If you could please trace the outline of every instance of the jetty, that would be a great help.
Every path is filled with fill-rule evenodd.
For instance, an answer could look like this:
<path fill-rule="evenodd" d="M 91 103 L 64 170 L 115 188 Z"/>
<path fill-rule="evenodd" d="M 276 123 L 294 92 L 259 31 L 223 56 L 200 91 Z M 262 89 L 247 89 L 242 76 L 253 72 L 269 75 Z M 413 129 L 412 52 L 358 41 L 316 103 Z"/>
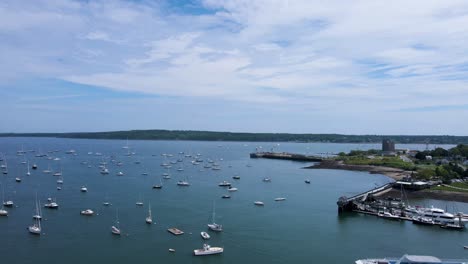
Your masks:
<path fill-rule="evenodd" d="M 253 152 L 255 153 L 250 153 L 250 158 L 261 158 L 274 159 L 291 160 L 295 161 L 312 162 L 321 162 L 323 159 L 320 157 L 301 154 L 297 154 L 284 152 Z"/>

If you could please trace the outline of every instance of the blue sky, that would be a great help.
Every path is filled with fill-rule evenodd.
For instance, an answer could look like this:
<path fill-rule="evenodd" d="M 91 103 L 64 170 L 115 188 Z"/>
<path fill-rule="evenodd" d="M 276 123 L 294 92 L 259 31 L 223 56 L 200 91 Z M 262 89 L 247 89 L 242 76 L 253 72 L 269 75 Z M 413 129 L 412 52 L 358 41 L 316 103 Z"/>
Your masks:
<path fill-rule="evenodd" d="M 144 129 L 178 129 L 256 132 L 375 134 L 433 134 L 468 135 L 468 130 L 468 8 L 468 1 L 436 1 L 418 0 L 375 1 L 251 0 L 121 1 L 9 0 L 0 2 L 0 132 L 54 132 Z"/>

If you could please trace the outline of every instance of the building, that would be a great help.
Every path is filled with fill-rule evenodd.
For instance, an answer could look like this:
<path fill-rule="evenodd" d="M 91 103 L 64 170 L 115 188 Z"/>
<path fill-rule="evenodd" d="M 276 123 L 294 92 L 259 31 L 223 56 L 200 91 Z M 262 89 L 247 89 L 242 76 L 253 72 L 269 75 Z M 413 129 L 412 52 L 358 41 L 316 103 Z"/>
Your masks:
<path fill-rule="evenodd" d="M 385 138 L 382 142 L 382 151 L 385 152 L 395 152 L 395 143 L 393 141 L 386 139 Z"/>

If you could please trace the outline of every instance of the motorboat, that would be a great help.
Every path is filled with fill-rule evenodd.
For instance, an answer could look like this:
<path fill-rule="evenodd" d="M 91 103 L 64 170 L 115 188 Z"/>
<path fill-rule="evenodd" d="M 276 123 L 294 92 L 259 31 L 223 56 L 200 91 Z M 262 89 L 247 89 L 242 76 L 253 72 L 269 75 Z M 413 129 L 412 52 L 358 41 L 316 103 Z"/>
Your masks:
<path fill-rule="evenodd" d="M 189 186 L 190 184 L 186 181 L 179 181 L 178 180 L 177 185 L 182 186 Z"/>
<path fill-rule="evenodd" d="M 63 179 L 58 179 L 57 182 L 57 184 L 63 184 Z"/>
<path fill-rule="evenodd" d="M 81 211 L 80 214 L 83 215 L 90 216 L 94 215 L 94 211 L 90 209 L 88 209 Z"/>
<path fill-rule="evenodd" d="M 276 198 L 275 197 L 274 201 L 282 201 L 286 200 L 286 198 L 280 197 Z"/>
<path fill-rule="evenodd" d="M 59 205 L 50 198 L 48 198 L 48 203 L 47 203 L 43 206 L 50 209 L 58 209 Z"/>
<path fill-rule="evenodd" d="M 0 211 L 0 216 L 8 216 L 8 211 L 3 208 L 1 208 Z"/>
<path fill-rule="evenodd" d="M 264 206 L 264 203 L 261 201 L 255 201 L 254 204 L 258 206 Z"/>
<path fill-rule="evenodd" d="M 422 225 L 433 225 L 436 223 L 430 218 L 428 218 L 419 216 L 417 217 L 413 217 L 412 220 L 413 224 Z"/>
<path fill-rule="evenodd" d="M 230 187 L 231 185 L 232 184 L 226 181 L 224 181 L 220 183 L 219 182 L 218 186 L 223 187 Z"/>
<path fill-rule="evenodd" d="M 227 194 L 222 196 L 223 199 L 227 199 L 231 198 L 231 196 Z"/>
<path fill-rule="evenodd" d="M 384 212 L 380 212 L 379 211 L 378 216 L 386 219 L 395 220 L 400 220 L 400 217 L 389 212 L 385 211 Z"/>
<path fill-rule="evenodd" d="M 88 187 L 82 186 L 80 189 L 81 192 L 87 192 L 88 191 L 87 188 Z"/>
<path fill-rule="evenodd" d="M 233 187 L 229 187 L 228 190 L 230 192 L 234 192 L 238 190 L 238 189 Z"/>
<path fill-rule="evenodd" d="M 204 244 L 202 249 L 195 249 L 194 251 L 194 255 L 198 256 L 207 255 L 219 254 L 223 252 L 223 248 L 221 247 L 211 247 L 210 245 L 206 244 Z"/>
<path fill-rule="evenodd" d="M 33 170 L 36 170 L 37 169 L 37 165 L 35 164 L 33 164 L 32 167 Z"/>
<path fill-rule="evenodd" d="M 267 177 L 265 177 L 264 179 L 263 177 L 263 182 L 271 182 L 271 179 Z"/>
<path fill-rule="evenodd" d="M 308 179 L 306 179 L 305 182 L 306 184 L 310 184 L 312 182 Z"/>
<path fill-rule="evenodd" d="M 205 233 L 204 231 L 200 233 L 203 239 L 207 240 L 210 239 L 210 235 L 206 232 Z"/>
<path fill-rule="evenodd" d="M 154 189 L 162 189 L 162 185 L 158 184 L 154 185 L 151 187 Z"/>
<path fill-rule="evenodd" d="M 468 260 L 444 260 L 433 256 L 415 255 L 405 255 L 400 258 L 394 258 L 372 259 L 362 259 L 354 261 L 357 264 L 401 264 L 425 264 L 429 263 L 434 264 L 464 264 L 468 263 Z"/>
<path fill-rule="evenodd" d="M 40 220 L 36 220 L 36 221 L 37 222 L 32 225 L 28 227 L 28 231 L 32 234 L 39 235 L 41 234 L 41 227 L 40 222 L 41 222 Z"/>
<path fill-rule="evenodd" d="M 100 173 L 104 175 L 109 174 L 109 170 L 108 169 L 104 167 L 104 168 L 101 169 Z"/>
<path fill-rule="evenodd" d="M 17 177 L 15 179 L 16 182 L 21 182 L 22 181 L 21 178 Z"/>
<path fill-rule="evenodd" d="M 237 180 L 241 178 L 240 177 L 239 175 L 236 175 L 232 177 L 232 178 Z"/>
<path fill-rule="evenodd" d="M 123 176 L 124 174 L 124 173 L 120 171 L 120 172 L 117 173 L 117 176 Z"/>

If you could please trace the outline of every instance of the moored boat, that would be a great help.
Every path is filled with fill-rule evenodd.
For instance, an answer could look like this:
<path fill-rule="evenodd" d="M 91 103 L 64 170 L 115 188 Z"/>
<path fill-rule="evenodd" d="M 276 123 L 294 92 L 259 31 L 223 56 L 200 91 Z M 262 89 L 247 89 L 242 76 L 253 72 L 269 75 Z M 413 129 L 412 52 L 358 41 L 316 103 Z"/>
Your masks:
<path fill-rule="evenodd" d="M 400 258 L 394 258 L 372 259 L 362 259 L 354 261 L 357 264 L 401 264 L 425 264 L 429 263 L 434 264 L 464 264 L 468 263 L 468 260 L 444 260 L 433 256 L 415 255 L 405 255 Z"/>
<path fill-rule="evenodd" d="M 211 247 L 210 245 L 206 244 L 204 244 L 202 249 L 195 249 L 194 251 L 194 255 L 199 256 L 204 255 L 208 255 L 219 254 L 223 252 L 223 248 L 221 247 Z"/>
<path fill-rule="evenodd" d="M 210 237 L 208 233 L 203 231 L 203 232 L 200 233 L 203 239 L 207 240 L 211 238 Z"/>

